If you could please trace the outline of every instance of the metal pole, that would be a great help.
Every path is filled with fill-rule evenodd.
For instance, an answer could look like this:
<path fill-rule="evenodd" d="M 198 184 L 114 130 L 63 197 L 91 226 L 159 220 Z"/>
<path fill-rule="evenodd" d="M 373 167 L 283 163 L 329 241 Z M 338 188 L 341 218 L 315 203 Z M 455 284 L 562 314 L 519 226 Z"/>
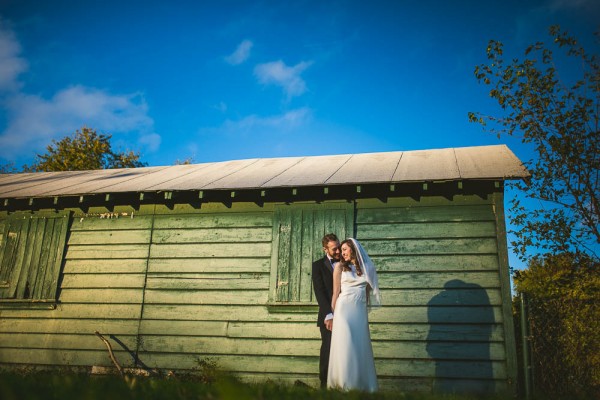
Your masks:
<path fill-rule="evenodd" d="M 521 322 L 521 337 L 522 343 L 523 365 L 524 376 L 525 396 L 527 400 L 531 399 L 531 393 L 532 389 L 531 384 L 531 369 L 529 357 L 529 331 L 528 327 L 529 322 L 527 316 L 526 304 L 525 297 L 525 293 L 520 293 L 520 302 L 521 308 L 520 312 Z"/>

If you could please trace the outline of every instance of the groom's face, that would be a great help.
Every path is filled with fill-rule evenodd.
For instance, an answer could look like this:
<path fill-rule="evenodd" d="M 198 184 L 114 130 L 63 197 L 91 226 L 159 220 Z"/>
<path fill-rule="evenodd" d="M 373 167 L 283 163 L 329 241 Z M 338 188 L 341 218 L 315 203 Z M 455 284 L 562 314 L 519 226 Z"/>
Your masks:
<path fill-rule="evenodd" d="M 330 241 L 324 249 L 324 250 L 329 257 L 334 259 L 335 260 L 339 260 L 340 258 L 340 243 L 337 241 Z"/>

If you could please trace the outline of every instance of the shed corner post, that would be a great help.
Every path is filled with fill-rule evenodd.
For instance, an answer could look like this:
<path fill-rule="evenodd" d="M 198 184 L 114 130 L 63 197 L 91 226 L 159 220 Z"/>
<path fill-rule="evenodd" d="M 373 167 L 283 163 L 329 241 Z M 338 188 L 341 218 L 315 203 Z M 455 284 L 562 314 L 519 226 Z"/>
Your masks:
<path fill-rule="evenodd" d="M 493 205 L 495 220 L 499 267 L 499 274 L 501 287 L 502 311 L 504 330 L 504 342 L 506 354 L 507 384 L 507 389 L 511 395 L 516 395 L 517 391 L 517 359 L 515 331 L 512 312 L 512 296 L 509 269 L 507 237 L 504 208 L 504 193 L 502 187 L 499 191 L 495 191 L 492 196 Z"/>

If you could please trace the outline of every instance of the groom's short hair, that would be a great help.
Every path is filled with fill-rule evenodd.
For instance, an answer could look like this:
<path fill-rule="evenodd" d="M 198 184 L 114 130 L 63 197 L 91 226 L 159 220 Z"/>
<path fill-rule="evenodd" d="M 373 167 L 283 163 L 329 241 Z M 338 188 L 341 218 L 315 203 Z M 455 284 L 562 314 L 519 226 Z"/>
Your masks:
<path fill-rule="evenodd" d="M 327 244 L 332 241 L 339 242 L 339 241 L 338 237 L 334 234 L 333 233 L 329 233 L 325 235 L 324 236 L 322 240 L 322 245 L 323 247 L 327 247 Z"/>

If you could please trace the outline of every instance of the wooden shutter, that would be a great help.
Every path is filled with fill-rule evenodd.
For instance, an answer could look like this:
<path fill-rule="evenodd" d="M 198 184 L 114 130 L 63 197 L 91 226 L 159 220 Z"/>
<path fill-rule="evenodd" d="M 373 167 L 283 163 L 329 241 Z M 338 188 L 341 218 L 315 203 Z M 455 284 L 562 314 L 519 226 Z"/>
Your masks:
<path fill-rule="evenodd" d="M 326 233 L 334 233 L 342 240 L 353 235 L 353 228 L 354 212 L 353 203 L 328 203 L 316 205 L 286 205 L 278 206 L 275 211 L 271 285 L 271 300 L 278 302 L 301 303 L 313 303 L 312 276 L 312 262 L 323 256 L 321 240 Z"/>
<path fill-rule="evenodd" d="M 16 258 L 18 257 L 19 243 L 22 237 L 27 237 L 27 232 L 22 232 L 23 229 L 27 230 L 29 225 L 27 220 L 10 218 L 5 224 L 4 235 L 4 239 L 0 248 L 0 298 L 14 298 L 14 294 L 19 272 L 16 267 Z"/>
<path fill-rule="evenodd" d="M 56 294 L 66 241 L 69 218 L 68 212 L 40 215 L 22 215 L 9 217 L 6 222 L 4 237 L 5 239 L 0 247 L 0 298 L 9 299 L 52 300 L 56 298 Z"/>

